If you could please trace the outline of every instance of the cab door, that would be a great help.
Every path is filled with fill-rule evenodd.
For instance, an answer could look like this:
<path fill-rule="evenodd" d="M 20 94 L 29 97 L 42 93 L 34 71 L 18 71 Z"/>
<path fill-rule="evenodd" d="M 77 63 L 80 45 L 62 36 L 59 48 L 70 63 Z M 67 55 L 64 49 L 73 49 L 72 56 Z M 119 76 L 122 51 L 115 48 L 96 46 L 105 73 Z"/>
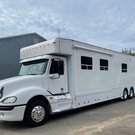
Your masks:
<path fill-rule="evenodd" d="M 51 59 L 50 65 L 49 76 L 49 91 L 50 93 L 55 95 L 56 94 L 61 94 L 68 93 L 67 80 L 67 69 L 66 62 L 66 58 L 55 58 Z"/>

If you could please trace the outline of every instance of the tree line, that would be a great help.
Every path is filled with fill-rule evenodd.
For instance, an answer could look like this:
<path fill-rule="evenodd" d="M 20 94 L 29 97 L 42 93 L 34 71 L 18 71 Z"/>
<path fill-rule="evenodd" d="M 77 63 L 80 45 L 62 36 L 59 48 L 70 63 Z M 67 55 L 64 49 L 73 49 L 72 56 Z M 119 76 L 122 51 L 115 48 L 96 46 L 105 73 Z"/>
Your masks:
<path fill-rule="evenodd" d="M 122 49 L 122 53 L 133 56 L 135 56 L 135 48 L 124 48 L 126 49 Z"/>

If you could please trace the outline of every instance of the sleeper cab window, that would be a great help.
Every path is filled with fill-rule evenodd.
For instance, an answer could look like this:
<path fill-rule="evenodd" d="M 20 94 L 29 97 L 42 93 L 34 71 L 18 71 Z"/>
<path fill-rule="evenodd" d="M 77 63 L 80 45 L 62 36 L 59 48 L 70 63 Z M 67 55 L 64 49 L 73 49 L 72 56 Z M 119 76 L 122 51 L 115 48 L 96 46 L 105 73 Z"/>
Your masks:
<path fill-rule="evenodd" d="M 121 65 L 122 72 L 125 73 L 127 72 L 127 64 L 123 63 Z"/>
<path fill-rule="evenodd" d="M 100 70 L 107 71 L 108 69 L 108 60 L 104 59 L 100 59 Z"/>
<path fill-rule="evenodd" d="M 84 70 L 92 70 L 93 66 L 93 62 L 92 57 L 81 56 L 81 69 Z"/>

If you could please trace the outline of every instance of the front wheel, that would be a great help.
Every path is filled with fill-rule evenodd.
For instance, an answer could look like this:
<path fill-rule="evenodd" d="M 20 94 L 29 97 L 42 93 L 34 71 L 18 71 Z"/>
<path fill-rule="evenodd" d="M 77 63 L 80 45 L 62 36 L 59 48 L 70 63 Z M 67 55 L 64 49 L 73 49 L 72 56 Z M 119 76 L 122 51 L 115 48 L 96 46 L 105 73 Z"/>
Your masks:
<path fill-rule="evenodd" d="M 33 127 L 43 125 L 45 123 L 49 113 L 48 114 L 48 109 L 44 102 L 40 100 L 34 100 L 36 101 L 32 101 L 27 105 L 24 117 L 24 122 L 27 126 L 31 126 Z"/>

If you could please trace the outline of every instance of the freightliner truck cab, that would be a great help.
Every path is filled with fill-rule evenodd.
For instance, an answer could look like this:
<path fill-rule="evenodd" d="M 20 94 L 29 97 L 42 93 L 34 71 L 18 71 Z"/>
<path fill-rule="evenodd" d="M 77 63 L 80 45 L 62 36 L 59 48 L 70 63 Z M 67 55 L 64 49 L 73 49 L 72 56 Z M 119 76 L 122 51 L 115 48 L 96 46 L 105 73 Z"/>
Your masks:
<path fill-rule="evenodd" d="M 20 58 L 21 68 L 18 76 L 7 79 L 0 81 L 0 120 L 9 121 L 24 121 L 27 125 L 34 126 L 38 126 L 44 124 L 49 114 L 71 109 L 72 107 L 72 100 L 71 95 L 68 90 L 67 67 L 67 61 L 66 57 L 60 56 L 59 39 L 54 40 L 45 42 L 28 47 L 21 49 L 20 54 Z"/>

